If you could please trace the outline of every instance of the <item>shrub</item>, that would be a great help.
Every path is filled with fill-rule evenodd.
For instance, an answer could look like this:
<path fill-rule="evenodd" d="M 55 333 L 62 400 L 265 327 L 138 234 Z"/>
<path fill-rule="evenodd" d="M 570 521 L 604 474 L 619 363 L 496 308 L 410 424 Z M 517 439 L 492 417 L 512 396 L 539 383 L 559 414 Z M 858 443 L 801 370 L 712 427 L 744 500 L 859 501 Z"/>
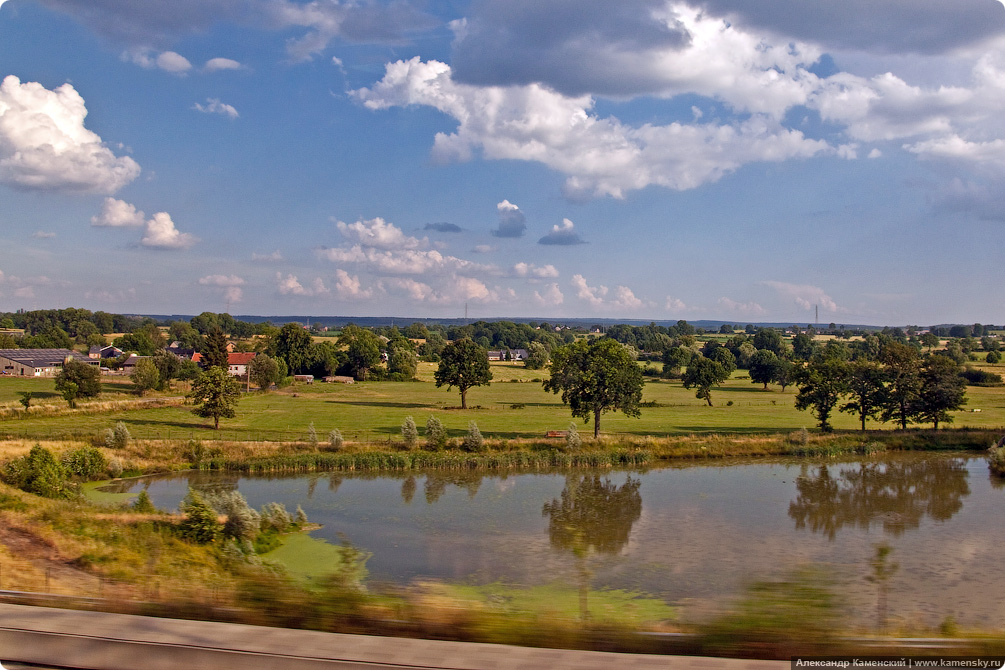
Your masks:
<path fill-rule="evenodd" d="M 804 446 L 808 443 L 809 435 L 807 429 L 804 427 L 789 434 L 788 441 L 792 444 Z"/>
<path fill-rule="evenodd" d="M 111 449 L 114 444 L 114 431 L 110 428 L 105 428 L 97 433 L 93 440 L 93 444 L 96 446 L 100 446 Z"/>
<path fill-rule="evenodd" d="M 306 514 L 302 507 L 298 504 L 295 517 L 295 524 L 301 527 L 308 523 L 308 519 Z"/>
<path fill-rule="evenodd" d="M 328 436 L 329 448 L 333 451 L 338 451 L 342 449 L 343 445 L 343 437 L 341 433 L 338 429 L 332 429 Z"/>
<path fill-rule="evenodd" d="M 137 513 L 150 514 L 157 512 L 146 490 L 144 488 L 139 494 L 131 507 L 132 511 Z"/>
<path fill-rule="evenodd" d="M 103 475 L 108 466 L 107 458 L 96 448 L 87 446 L 71 451 L 63 456 L 63 465 L 69 475 L 85 480 L 98 479 Z"/>
<path fill-rule="evenodd" d="M 464 438 L 462 443 L 462 447 L 465 451 L 476 452 L 484 450 L 485 446 L 484 439 L 479 430 L 475 421 L 470 421 L 467 433 Z"/>
<path fill-rule="evenodd" d="M 226 491 L 211 496 L 207 496 L 206 501 L 219 513 L 227 517 L 222 529 L 224 537 L 235 539 L 239 542 L 245 540 L 253 541 L 261 528 L 261 519 L 259 513 L 249 506 L 244 496 L 239 491 Z"/>
<path fill-rule="evenodd" d="M 190 488 L 186 497 L 181 506 L 181 511 L 185 517 L 178 527 L 179 535 L 184 539 L 200 544 L 207 544 L 213 542 L 221 532 L 221 526 L 217 519 L 217 513 L 196 491 Z"/>
<path fill-rule="evenodd" d="M 997 351 L 989 351 L 985 359 L 987 363 L 994 364 L 998 364 L 1001 360 L 1001 353 Z"/>
<path fill-rule="evenodd" d="M 1002 376 L 997 374 L 981 370 L 968 366 L 961 373 L 966 380 L 968 385 L 988 387 L 995 386 L 999 386 L 1003 384 Z"/>
<path fill-rule="evenodd" d="M 318 448 L 318 438 L 316 430 L 313 422 L 310 422 L 308 429 L 308 441 L 312 448 L 312 449 L 317 450 Z"/>
<path fill-rule="evenodd" d="M 76 491 L 68 481 L 67 471 L 52 452 L 36 444 L 26 456 L 8 462 L 0 472 L 0 480 L 9 485 L 35 495 L 52 498 L 70 498 Z"/>
<path fill-rule="evenodd" d="M 262 532 L 267 532 L 271 530 L 279 533 L 287 531 L 293 523 L 293 519 L 282 503 L 272 502 L 264 506 L 260 512 L 261 528 Z"/>
<path fill-rule="evenodd" d="M 111 478 L 118 478 L 122 475 L 123 469 L 123 464 L 119 458 L 114 457 L 108 460 L 107 473 Z"/>
<path fill-rule="evenodd" d="M 573 451 L 580 449 L 582 445 L 582 439 L 578 433 L 576 424 L 573 420 L 569 425 L 566 437 L 566 446 L 568 450 Z"/>
<path fill-rule="evenodd" d="M 416 425 L 412 416 L 407 416 L 404 421 L 401 427 L 401 432 L 405 446 L 409 449 L 413 449 L 416 447 L 418 438 L 418 433 Z"/>
<path fill-rule="evenodd" d="M 117 422 L 113 431 L 112 448 L 119 449 L 125 449 L 128 445 L 131 436 L 126 425 L 122 422 Z"/>
<path fill-rule="evenodd" d="M 427 420 L 425 430 L 426 445 L 427 449 L 435 451 L 443 449 L 446 444 L 447 436 L 446 432 L 442 424 L 438 418 L 434 416 L 430 416 Z"/>

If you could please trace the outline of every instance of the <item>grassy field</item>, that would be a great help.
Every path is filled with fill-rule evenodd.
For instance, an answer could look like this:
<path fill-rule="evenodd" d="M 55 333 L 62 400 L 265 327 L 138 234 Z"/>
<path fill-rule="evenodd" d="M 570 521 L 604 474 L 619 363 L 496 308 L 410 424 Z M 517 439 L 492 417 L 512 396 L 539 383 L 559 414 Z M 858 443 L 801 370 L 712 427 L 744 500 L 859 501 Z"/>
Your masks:
<path fill-rule="evenodd" d="M 328 384 L 299 385 L 268 394 L 252 393 L 242 397 L 236 418 L 221 420 L 221 430 L 214 431 L 209 421 L 195 417 L 187 406 L 89 412 L 66 412 L 51 416 L 0 419 L 0 437 L 29 439 L 59 439 L 90 436 L 122 420 L 134 437 L 149 439 L 188 439 L 247 441 L 305 441 L 311 422 L 323 442 L 332 428 L 339 428 L 346 440 L 370 445 L 400 440 L 400 427 L 406 416 L 413 416 L 422 433 L 427 417 L 438 416 L 454 438 L 466 432 L 469 421 L 475 421 L 485 437 L 499 439 L 540 438 L 549 430 L 566 430 L 572 418 L 559 396 L 545 392 L 538 380 L 546 377 L 546 371 L 532 371 L 511 363 L 493 363 L 494 383 L 468 391 L 468 410 L 460 410 L 457 389 L 436 388 L 432 380 L 434 364 L 421 364 L 418 382 L 369 382 L 350 385 Z M 713 391 L 713 408 L 698 399 L 678 382 L 651 380 L 645 386 L 641 419 L 633 419 L 616 412 L 603 415 L 600 426 L 606 435 L 657 436 L 728 433 L 753 434 L 786 432 L 805 427 L 812 430 L 816 423 L 811 413 L 794 409 L 795 388 L 791 387 L 784 392 L 770 385 L 767 391 L 749 381 L 745 371 L 737 371 L 724 386 Z M 1005 388 L 968 387 L 968 410 L 956 413 L 953 427 L 997 428 L 1005 425 Z M 34 390 L 39 398 L 54 392 L 52 379 L 0 379 L 0 403 L 16 404 L 17 390 Z M 855 416 L 837 413 L 831 420 L 838 431 L 859 428 Z M 123 397 L 129 386 L 128 380 L 116 379 L 105 384 L 109 397 Z M 894 425 L 869 422 L 869 429 L 894 430 Z M 580 434 L 592 434 L 592 427 L 578 422 Z"/>

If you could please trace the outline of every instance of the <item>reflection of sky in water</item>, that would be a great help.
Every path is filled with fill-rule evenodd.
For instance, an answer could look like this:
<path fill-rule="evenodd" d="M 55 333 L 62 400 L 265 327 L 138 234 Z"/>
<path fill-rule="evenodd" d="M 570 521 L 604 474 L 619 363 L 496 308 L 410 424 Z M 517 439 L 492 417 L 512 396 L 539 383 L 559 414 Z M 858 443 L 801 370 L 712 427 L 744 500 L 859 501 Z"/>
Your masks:
<path fill-rule="evenodd" d="M 891 558 L 901 566 L 890 582 L 890 614 L 933 625 L 950 613 L 963 623 L 994 625 L 1005 616 L 994 538 L 1002 537 L 1005 515 L 1000 514 L 1005 490 L 992 489 L 984 459 L 905 453 L 869 460 L 876 464 L 862 483 L 858 463 L 829 461 L 822 480 L 818 461 L 664 468 L 631 475 L 641 481 L 642 512 L 632 526 L 627 547 L 616 556 L 593 555 L 589 561 L 594 587 L 632 588 L 658 594 L 673 602 L 703 603 L 734 594 L 752 580 L 780 574 L 806 562 L 824 564 L 840 585 L 852 613 L 864 619 L 874 615 L 875 589 L 865 579 L 875 543 L 885 540 L 895 549 Z M 372 579 L 403 582 L 422 577 L 481 582 L 500 580 L 528 584 L 560 580 L 576 583 L 573 555 L 550 546 L 544 504 L 560 497 L 567 476 L 561 473 L 485 476 L 443 473 L 418 474 L 410 485 L 405 475 L 379 477 L 343 474 L 315 477 L 311 495 L 311 476 L 241 479 L 238 488 L 256 508 L 276 500 L 292 511 L 300 504 L 311 520 L 325 526 L 313 535 L 337 543 L 339 533 L 374 555 L 368 564 Z M 144 482 L 156 506 L 175 510 L 190 482 L 184 476 Z M 798 501 L 820 522 L 798 527 L 789 507 Z M 198 474 L 190 483 L 201 485 L 214 481 L 214 475 Z M 626 482 L 627 472 L 610 472 L 615 485 Z M 413 487 L 411 503 L 404 502 L 402 493 Z M 890 523 L 891 518 L 909 518 L 911 523 Z"/>

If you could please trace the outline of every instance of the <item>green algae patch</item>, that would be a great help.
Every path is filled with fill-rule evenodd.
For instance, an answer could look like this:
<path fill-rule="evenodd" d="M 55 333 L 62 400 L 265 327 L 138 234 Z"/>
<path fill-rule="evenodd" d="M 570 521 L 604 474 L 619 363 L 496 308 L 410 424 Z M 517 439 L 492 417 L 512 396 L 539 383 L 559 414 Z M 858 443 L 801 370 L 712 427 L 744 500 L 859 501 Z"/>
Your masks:
<path fill-rule="evenodd" d="M 118 492 L 103 491 L 102 488 L 107 486 L 112 482 L 107 480 L 106 481 L 86 482 L 81 484 L 81 492 L 87 501 L 100 506 L 114 506 L 118 507 L 129 504 L 138 496 L 139 491 L 118 493 Z"/>
<path fill-rule="evenodd" d="M 332 544 L 322 539 L 311 537 L 308 533 L 300 532 L 281 536 L 281 544 L 275 549 L 261 555 L 263 560 L 283 568 L 291 577 L 316 582 L 344 571 L 346 559 L 346 547 Z"/>

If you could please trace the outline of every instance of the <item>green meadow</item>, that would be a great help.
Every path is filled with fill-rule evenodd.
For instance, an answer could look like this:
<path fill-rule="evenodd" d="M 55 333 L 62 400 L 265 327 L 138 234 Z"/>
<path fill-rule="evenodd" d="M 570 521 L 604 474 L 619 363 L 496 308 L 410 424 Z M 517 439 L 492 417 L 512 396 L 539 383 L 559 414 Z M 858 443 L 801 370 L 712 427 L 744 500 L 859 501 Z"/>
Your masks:
<path fill-rule="evenodd" d="M 545 392 L 540 382 L 548 372 L 506 363 L 493 363 L 494 382 L 468 391 L 468 410 L 459 410 L 459 391 L 436 387 L 432 380 L 434 364 L 420 365 L 419 381 L 297 385 L 269 393 L 253 392 L 242 397 L 234 419 L 222 419 L 220 431 L 213 431 L 211 422 L 194 416 L 187 406 L 88 411 L 85 403 L 78 412 L 58 411 L 51 415 L 4 418 L 0 422 L 0 437 L 31 439 L 86 438 L 121 421 L 127 425 L 133 437 L 144 439 L 196 439 L 254 442 L 294 442 L 306 440 L 311 422 L 321 442 L 336 427 L 347 441 L 375 445 L 400 441 L 400 427 L 406 416 L 413 416 L 421 435 L 428 416 L 438 416 L 452 437 L 462 436 L 474 420 L 485 437 L 498 440 L 542 438 L 548 430 L 565 430 L 573 418 L 559 396 Z M 714 406 L 709 407 L 678 382 L 647 378 L 640 418 L 629 418 L 620 413 L 604 413 L 601 423 L 602 433 L 609 436 L 670 436 L 696 434 L 760 434 L 786 432 L 805 427 L 813 431 L 816 422 L 811 413 L 794 409 L 795 388 L 762 387 L 751 383 L 745 371 L 738 370 L 728 382 L 712 392 Z M 968 409 L 955 413 L 953 427 L 997 428 L 1005 425 L 1005 388 L 967 387 Z M 0 379 L 0 405 L 17 406 L 17 391 L 33 390 L 37 401 L 56 406 L 52 379 Z M 129 381 L 118 378 L 106 383 L 102 400 L 127 398 Z M 857 417 L 837 412 L 831 420 L 837 431 L 858 429 Z M 869 429 L 894 430 L 895 425 L 869 422 Z M 576 422 L 584 437 L 592 433 L 592 427 Z"/>

